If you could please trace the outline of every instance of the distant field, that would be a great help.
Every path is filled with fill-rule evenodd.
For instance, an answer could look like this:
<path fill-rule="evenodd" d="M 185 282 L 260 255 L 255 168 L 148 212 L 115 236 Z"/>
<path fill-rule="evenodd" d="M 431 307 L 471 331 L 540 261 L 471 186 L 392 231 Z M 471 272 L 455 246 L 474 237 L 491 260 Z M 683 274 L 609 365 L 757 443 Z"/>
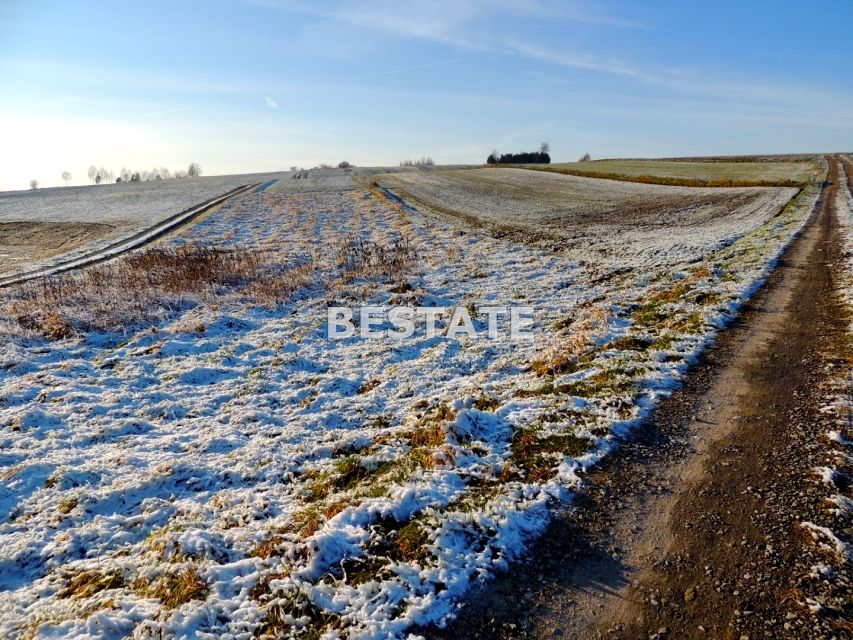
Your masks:
<path fill-rule="evenodd" d="M 81 187 L 41 189 L 26 191 L 0 192 L 0 275 L 14 273 L 29 267 L 47 265 L 51 259 L 74 256 L 74 252 L 102 246 L 162 220 L 167 217 L 244 184 L 263 181 L 274 176 L 259 174 L 206 177 L 189 180 L 176 180 Z"/>
<path fill-rule="evenodd" d="M 610 263 L 624 267 L 651 261 L 657 264 L 698 259 L 708 251 L 708 245 L 723 245 L 761 225 L 780 210 L 796 193 L 792 188 L 752 187 L 732 189 L 699 188 L 610 181 L 513 168 L 488 168 L 475 170 L 386 174 L 377 178 L 379 182 L 417 207 L 423 207 L 478 228 L 489 228 L 494 234 L 559 248 L 584 261 Z"/>
<path fill-rule="evenodd" d="M 549 165 L 534 165 L 530 167 L 585 173 L 612 174 L 631 177 L 650 176 L 663 178 L 690 179 L 709 181 L 778 182 L 784 181 L 805 182 L 818 172 L 817 164 L 810 162 L 700 162 L 648 160 L 603 160 L 588 162 L 557 163 Z"/>

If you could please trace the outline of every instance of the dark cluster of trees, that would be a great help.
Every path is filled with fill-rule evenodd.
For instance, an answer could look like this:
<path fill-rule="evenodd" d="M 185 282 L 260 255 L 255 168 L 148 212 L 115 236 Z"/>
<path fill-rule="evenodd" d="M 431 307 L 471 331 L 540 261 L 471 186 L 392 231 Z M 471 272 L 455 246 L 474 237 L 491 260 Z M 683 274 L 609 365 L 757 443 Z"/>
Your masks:
<path fill-rule="evenodd" d="M 538 152 L 522 152 L 516 153 L 498 154 L 497 150 L 493 151 L 487 158 L 487 164 L 521 164 L 530 163 L 549 164 L 551 160 L 550 155 L 550 146 L 547 142 L 543 142 Z"/>

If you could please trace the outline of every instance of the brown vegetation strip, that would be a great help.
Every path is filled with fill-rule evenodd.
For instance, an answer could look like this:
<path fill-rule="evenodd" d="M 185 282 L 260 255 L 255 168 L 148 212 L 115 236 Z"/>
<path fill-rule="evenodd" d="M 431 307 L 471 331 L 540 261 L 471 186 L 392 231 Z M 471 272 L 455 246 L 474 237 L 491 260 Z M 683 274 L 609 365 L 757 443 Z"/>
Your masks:
<path fill-rule="evenodd" d="M 347 236 L 337 245 L 332 265 L 321 266 L 315 255 L 297 256 L 245 248 L 227 250 L 191 245 L 173 248 L 150 248 L 122 255 L 115 260 L 69 273 L 59 273 L 5 288 L 0 296 L 0 314 L 12 320 L 22 332 L 57 340 L 67 338 L 78 332 L 126 330 L 144 322 L 156 322 L 172 316 L 178 311 L 206 302 L 242 301 L 272 307 L 287 301 L 300 288 L 311 286 L 334 291 L 339 286 L 360 278 L 386 280 L 400 276 L 414 260 L 415 250 L 404 237 L 387 244 L 369 243 L 359 237 Z"/>
<path fill-rule="evenodd" d="M 755 187 L 784 187 L 803 188 L 805 183 L 792 180 L 760 180 L 756 181 L 748 180 L 686 178 L 645 175 L 632 176 L 616 173 L 596 171 L 584 171 L 561 167 L 534 166 L 520 165 L 501 165 L 505 168 L 509 167 L 583 177 L 613 180 L 636 183 L 689 187 L 717 187 L 732 188 Z"/>

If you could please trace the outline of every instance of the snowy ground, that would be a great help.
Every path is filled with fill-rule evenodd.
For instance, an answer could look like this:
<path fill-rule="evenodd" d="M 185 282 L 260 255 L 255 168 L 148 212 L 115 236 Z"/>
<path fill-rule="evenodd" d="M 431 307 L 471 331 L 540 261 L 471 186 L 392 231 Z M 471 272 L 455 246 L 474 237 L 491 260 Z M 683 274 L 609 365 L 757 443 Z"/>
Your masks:
<path fill-rule="evenodd" d="M 248 247 L 316 256 L 317 278 L 288 304 L 274 309 L 233 301 L 199 305 L 163 322 L 122 335 L 89 334 L 54 343 L 10 341 L 0 354 L 0 635 L 48 638 L 249 638 L 254 636 L 350 638 L 405 637 L 413 625 L 445 621 L 471 583 L 506 565 L 545 525 L 554 502 L 568 499 L 584 468 L 608 452 L 615 440 L 669 390 L 707 339 L 755 287 L 813 207 L 819 189 L 814 184 L 777 216 L 791 192 L 769 189 L 729 207 L 743 232 L 735 238 L 730 216 L 702 216 L 700 224 L 678 213 L 686 230 L 660 235 L 653 252 L 610 228 L 587 231 L 595 250 L 580 244 L 556 249 L 494 236 L 452 216 L 428 214 L 398 206 L 334 171 L 307 188 L 299 180 L 283 179 L 261 192 L 240 196 L 168 242 Z M 523 304 L 536 308 L 535 341 L 470 340 L 418 335 L 406 341 L 325 339 L 326 307 L 331 303 L 456 307 Z M 336 277 L 334 252 L 353 236 L 382 247 L 407 237 L 419 259 L 388 279 Z M 617 254 L 634 270 L 614 269 Z M 543 174 L 547 180 L 577 180 Z"/>

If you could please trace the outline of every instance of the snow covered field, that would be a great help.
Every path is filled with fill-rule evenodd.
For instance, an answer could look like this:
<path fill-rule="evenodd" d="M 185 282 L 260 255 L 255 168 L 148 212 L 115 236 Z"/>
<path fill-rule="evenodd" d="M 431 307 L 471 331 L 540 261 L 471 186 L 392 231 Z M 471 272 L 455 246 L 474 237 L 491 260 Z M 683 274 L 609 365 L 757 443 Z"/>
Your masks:
<path fill-rule="evenodd" d="M 63 257 L 70 257 L 83 250 L 103 246 L 201 202 L 222 194 L 238 186 L 252 182 L 261 182 L 284 174 L 259 174 L 209 177 L 121 184 L 108 184 L 91 187 L 54 188 L 25 191 L 0 192 L 0 275 L 10 274 Z"/>
<path fill-rule="evenodd" d="M 3 637 L 88 638 L 404 637 L 419 625 L 444 621 L 472 583 L 507 565 L 546 524 L 553 504 L 567 500 L 582 476 L 682 376 L 688 362 L 763 278 L 770 264 L 812 211 L 819 185 L 812 184 L 789 205 L 792 189 L 676 190 L 524 172 L 524 185 L 513 171 L 500 169 L 485 178 L 403 171 L 387 181 L 434 204 L 424 211 L 402 206 L 336 172 L 301 180 L 282 179 L 265 190 L 237 197 L 162 245 L 204 244 L 310 257 L 316 275 L 283 306 L 265 307 L 235 296 L 197 304 L 155 324 L 109 334 L 83 334 L 57 342 L 9 340 L 0 355 L 0 633 Z M 536 310 L 534 341 L 472 340 L 417 335 L 405 341 L 326 338 L 326 310 L 329 304 L 438 307 L 531 306 Z M 377 249 L 402 242 L 418 257 L 387 277 L 341 273 L 341 248 L 359 241 Z"/>
<path fill-rule="evenodd" d="M 497 231 L 536 241 L 540 244 L 582 259 L 618 267 L 653 267 L 700 259 L 711 248 L 717 248 L 758 227 L 794 195 L 796 190 L 788 188 L 754 188 L 720 189 L 674 187 L 585 178 L 516 169 L 493 168 L 477 170 L 396 174 L 380 177 L 380 182 L 413 202 L 475 226 L 490 225 Z"/>

